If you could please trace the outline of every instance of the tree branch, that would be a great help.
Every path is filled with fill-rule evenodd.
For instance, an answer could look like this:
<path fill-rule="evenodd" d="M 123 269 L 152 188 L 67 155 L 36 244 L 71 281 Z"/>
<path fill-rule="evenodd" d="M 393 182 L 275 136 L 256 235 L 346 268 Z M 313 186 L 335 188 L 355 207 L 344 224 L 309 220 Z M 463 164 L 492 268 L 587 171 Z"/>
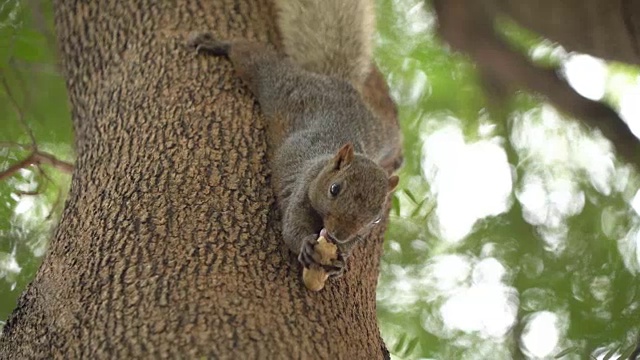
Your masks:
<path fill-rule="evenodd" d="M 4 171 L 0 173 L 0 181 L 1 181 L 11 176 L 18 171 L 31 165 L 35 162 L 32 155 L 31 155 L 19 162 L 14 164 Z"/>
<path fill-rule="evenodd" d="M 435 0 L 434 5 L 438 18 L 440 35 L 454 48 L 470 55 L 477 64 L 492 87 L 500 94 L 508 94 L 508 89 L 521 88 L 545 95 L 549 101 L 559 109 L 580 121 L 588 127 L 597 129 L 612 142 L 618 153 L 627 161 L 640 167 L 640 143 L 617 113 L 607 105 L 582 97 L 552 70 L 538 67 L 533 64 L 523 55 L 510 48 L 503 40 L 498 37 L 493 28 L 494 15 L 471 0 Z"/>
<path fill-rule="evenodd" d="M 14 164 L 4 171 L 0 172 L 0 181 L 1 181 L 11 176 L 20 170 L 28 167 L 32 165 L 37 165 L 44 164 L 52 166 L 57 169 L 66 173 L 71 173 L 73 170 L 73 164 L 60 160 L 51 154 L 35 150 L 24 159 Z"/>
<path fill-rule="evenodd" d="M 73 172 L 74 165 L 72 164 L 58 159 L 54 156 L 45 152 L 37 151 L 33 153 L 37 164 L 46 164 L 51 166 L 59 170 L 69 174 Z"/>

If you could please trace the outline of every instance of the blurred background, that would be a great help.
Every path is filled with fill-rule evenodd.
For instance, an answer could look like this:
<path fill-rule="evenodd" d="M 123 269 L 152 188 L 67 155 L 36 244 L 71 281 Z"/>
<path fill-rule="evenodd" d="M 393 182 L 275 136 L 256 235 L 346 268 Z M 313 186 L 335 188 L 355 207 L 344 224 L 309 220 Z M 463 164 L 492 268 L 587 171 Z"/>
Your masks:
<path fill-rule="evenodd" d="M 496 108 L 485 94 L 477 68 L 463 55 L 454 53 L 436 35 L 436 17 L 429 4 L 419 0 L 378 0 L 378 25 L 376 62 L 386 76 L 399 109 L 404 138 L 405 163 L 400 173 L 401 183 L 394 196 L 378 290 L 378 313 L 382 334 L 395 359 L 505 359 L 518 358 L 607 359 L 627 358 L 636 345 L 640 330 L 640 197 L 637 193 L 640 183 L 637 171 L 614 154 L 612 144 L 597 132 L 590 131 L 557 111 L 539 95 L 519 91 L 502 107 Z M 32 0 L 0 0 L 0 328 L 15 306 L 18 296 L 35 274 L 60 215 L 70 183 L 67 163 L 73 163 L 73 134 L 64 80 L 57 60 L 51 3 Z M 632 66 L 608 62 L 583 54 L 569 53 L 558 45 L 509 23 L 498 29 L 536 63 L 558 66 L 573 88 L 586 98 L 608 102 L 634 130 L 640 125 L 640 71 Z M 42 165 L 16 169 L 18 165 L 37 151 Z"/>

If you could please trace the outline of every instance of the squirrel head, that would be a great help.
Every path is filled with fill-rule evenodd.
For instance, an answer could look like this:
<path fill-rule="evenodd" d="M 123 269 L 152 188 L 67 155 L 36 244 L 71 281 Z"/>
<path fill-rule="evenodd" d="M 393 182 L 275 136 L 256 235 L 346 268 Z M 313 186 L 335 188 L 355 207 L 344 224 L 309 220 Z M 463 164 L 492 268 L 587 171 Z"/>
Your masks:
<path fill-rule="evenodd" d="M 364 231 L 379 222 L 383 212 L 387 194 L 393 190 L 398 183 L 398 175 L 388 176 L 386 171 L 380 166 L 365 156 L 354 154 L 354 149 L 352 143 L 347 143 L 333 156 L 310 184 L 308 195 L 312 206 L 322 218 L 324 227 L 332 238 L 339 243 L 349 242 L 356 235 Z"/>

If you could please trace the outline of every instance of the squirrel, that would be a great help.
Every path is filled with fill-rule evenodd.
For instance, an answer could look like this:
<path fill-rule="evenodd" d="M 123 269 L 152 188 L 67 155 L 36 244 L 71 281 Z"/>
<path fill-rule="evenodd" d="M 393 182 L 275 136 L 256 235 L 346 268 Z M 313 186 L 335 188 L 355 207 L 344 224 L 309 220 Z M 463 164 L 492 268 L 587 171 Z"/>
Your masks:
<path fill-rule="evenodd" d="M 237 74 L 250 89 L 267 119 L 267 132 L 272 181 L 282 218 L 282 235 L 285 243 L 304 267 L 321 266 L 332 277 L 339 277 L 344 273 L 347 259 L 354 245 L 381 220 L 389 193 L 397 186 L 399 178 L 381 165 L 389 159 L 391 150 L 398 148 L 399 134 L 397 128 L 390 129 L 363 100 L 361 89 L 372 68 L 372 38 L 374 31 L 375 9 L 372 0 L 275 0 L 285 57 L 263 44 L 242 40 L 225 42 L 217 40 L 209 33 L 192 34 L 188 44 L 197 51 L 225 57 L 231 61 Z M 321 231 L 338 249 L 337 258 L 329 265 L 320 265 L 314 255 L 314 247 Z"/>

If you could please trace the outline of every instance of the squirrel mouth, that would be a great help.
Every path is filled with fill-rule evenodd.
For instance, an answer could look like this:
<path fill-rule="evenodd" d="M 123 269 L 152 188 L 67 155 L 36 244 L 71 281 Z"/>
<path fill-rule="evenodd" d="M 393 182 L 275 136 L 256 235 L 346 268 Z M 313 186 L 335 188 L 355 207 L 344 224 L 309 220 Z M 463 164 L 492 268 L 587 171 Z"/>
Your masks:
<path fill-rule="evenodd" d="M 328 240 L 333 243 L 337 243 L 340 244 L 345 242 L 343 241 L 341 241 L 327 230 L 328 229 L 324 228 L 320 231 L 320 236 L 324 237 Z"/>

